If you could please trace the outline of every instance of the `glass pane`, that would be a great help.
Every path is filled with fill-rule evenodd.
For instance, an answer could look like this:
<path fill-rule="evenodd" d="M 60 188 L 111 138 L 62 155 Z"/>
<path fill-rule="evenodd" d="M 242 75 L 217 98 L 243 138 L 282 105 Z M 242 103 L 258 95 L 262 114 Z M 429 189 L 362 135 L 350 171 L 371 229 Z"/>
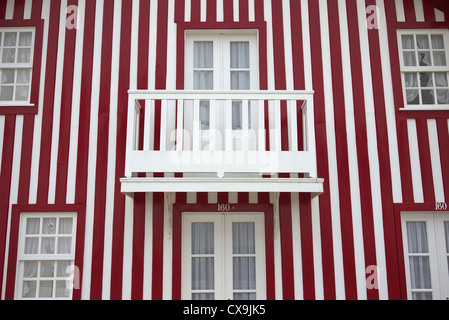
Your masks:
<path fill-rule="evenodd" d="M 250 72 L 248 71 L 232 71 L 231 74 L 231 90 L 249 90 L 250 88 Z"/>
<path fill-rule="evenodd" d="M 415 300 L 432 300 L 432 293 L 430 292 L 413 292 L 412 295 L 412 299 Z"/>
<path fill-rule="evenodd" d="M 192 258 L 192 290 L 214 290 L 214 258 L 210 257 L 201 258 Z"/>
<path fill-rule="evenodd" d="M 43 261 L 41 262 L 40 275 L 42 277 L 54 277 L 55 265 L 55 261 Z"/>
<path fill-rule="evenodd" d="M 24 264 L 24 270 L 23 277 L 26 278 L 33 278 L 37 277 L 38 262 L 36 261 L 26 261 Z"/>
<path fill-rule="evenodd" d="M 30 82 L 30 78 L 31 70 L 27 69 L 18 69 L 17 72 L 17 83 L 20 84 L 29 84 Z"/>
<path fill-rule="evenodd" d="M 255 257 L 233 257 L 233 289 L 235 290 L 256 289 L 256 274 L 255 261 Z"/>
<path fill-rule="evenodd" d="M 418 35 L 416 36 L 417 48 L 422 49 L 429 49 L 429 40 L 428 35 Z"/>
<path fill-rule="evenodd" d="M 2 60 L 3 63 L 14 63 L 15 61 L 15 56 L 16 50 L 14 49 L 3 49 Z"/>
<path fill-rule="evenodd" d="M 426 226 L 426 221 L 410 221 L 406 223 L 407 232 L 408 248 L 409 253 L 428 253 L 427 233 Z"/>
<path fill-rule="evenodd" d="M 413 89 L 415 90 L 406 90 L 406 92 L 407 104 L 412 105 L 418 105 L 419 103 L 419 90 L 417 89 Z"/>
<path fill-rule="evenodd" d="M 13 99 L 13 92 L 14 88 L 11 86 L 1 86 L 0 89 L 0 101 L 12 101 Z"/>
<path fill-rule="evenodd" d="M 192 300 L 214 300 L 214 293 L 192 293 Z"/>
<path fill-rule="evenodd" d="M 31 49 L 25 49 L 19 48 L 18 51 L 18 55 L 17 62 L 20 63 L 29 63 L 31 60 Z"/>
<path fill-rule="evenodd" d="M 66 285 L 67 284 L 65 280 L 58 280 L 57 282 L 56 280 L 56 285 L 55 296 L 58 298 L 65 298 L 70 296 L 70 289 L 67 288 Z"/>
<path fill-rule="evenodd" d="M 231 68 L 234 69 L 250 68 L 249 46 L 249 42 L 231 42 L 230 46 L 231 54 L 230 52 L 231 60 Z"/>
<path fill-rule="evenodd" d="M 233 230 L 233 254 L 255 254 L 255 222 L 233 222 L 232 226 Z"/>
<path fill-rule="evenodd" d="M 27 219 L 26 234 L 39 234 L 39 227 L 40 219 L 38 218 L 29 218 Z"/>
<path fill-rule="evenodd" d="M 72 234 L 72 230 L 73 218 L 60 218 L 59 221 L 59 228 L 58 233 L 61 234 Z"/>
<path fill-rule="evenodd" d="M 16 87 L 16 91 L 15 100 L 18 101 L 26 101 L 28 100 L 29 90 L 29 86 L 18 86 Z"/>
<path fill-rule="evenodd" d="M 242 129 L 242 102 L 240 101 L 233 101 L 232 104 L 232 129 L 234 130 L 238 130 Z"/>
<path fill-rule="evenodd" d="M 54 252 L 55 242 L 55 238 L 53 237 L 44 237 L 46 238 L 42 238 L 41 253 L 42 254 L 53 254 Z"/>
<path fill-rule="evenodd" d="M 445 221 L 444 224 L 445 233 L 446 245 L 446 252 L 449 253 L 449 221 Z"/>
<path fill-rule="evenodd" d="M 411 287 L 413 289 L 431 289 L 432 287 L 431 282 L 430 265 L 428 256 L 409 256 L 410 269 Z"/>
<path fill-rule="evenodd" d="M 448 87 L 447 76 L 447 74 L 445 73 L 435 73 L 435 79 L 436 87 Z"/>
<path fill-rule="evenodd" d="M 431 66 L 431 63 L 430 52 L 426 51 L 427 52 L 418 52 L 418 56 L 419 66 Z"/>
<path fill-rule="evenodd" d="M 208 130 L 210 127 L 210 102 L 208 101 L 200 101 L 200 129 L 203 130 Z"/>
<path fill-rule="evenodd" d="M 20 32 L 19 39 L 19 46 L 31 46 L 32 32 Z"/>
<path fill-rule="evenodd" d="M 213 42 L 211 41 L 195 41 L 194 44 L 194 68 L 213 68 Z"/>
<path fill-rule="evenodd" d="M 415 52 L 411 51 L 413 52 L 403 52 L 404 65 L 407 66 L 416 66 L 416 59 Z"/>
<path fill-rule="evenodd" d="M 50 298 L 52 297 L 53 285 L 53 281 L 40 281 L 39 286 L 39 298 Z"/>
<path fill-rule="evenodd" d="M 58 246 L 57 253 L 60 254 L 70 254 L 71 252 L 71 237 L 62 237 L 58 238 Z"/>
<path fill-rule="evenodd" d="M 446 53 L 443 51 L 435 51 L 437 52 L 433 52 L 434 64 L 434 66 L 445 66 L 447 65 L 446 60 Z"/>
<path fill-rule="evenodd" d="M 418 87 L 417 74 L 415 73 L 406 73 L 404 74 L 405 86 L 408 87 Z"/>
<path fill-rule="evenodd" d="M 57 277 L 69 277 L 70 275 L 71 269 L 69 268 L 72 264 L 72 262 L 70 261 L 58 261 L 57 264 Z"/>
<path fill-rule="evenodd" d="M 192 223 L 192 254 L 214 254 L 214 222 L 208 222 L 206 223 Z"/>
<path fill-rule="evenodd" d="M 435 104 L 434 94 L 434 90 L 423 90 L 421 91 L 422 97 L 422 103 L 425 104 Z"/>
<path fill-rule="evenodd" d="M 402 35 L 402 48 L 405 49 L 413 49 L 415 48 L 414 44 L 413 35 Z"/>
<path fill-rule="evenodd" d="M 438 105 L 439 104 L 449 104 L 449 90 L 436 90 L 437 94 Z"/>
<path fill-rule="evenodd" d="M 420 73 L 420 83 L 421 87 L 433 87 L 432 73 Z"/>
<path fill-rule="evenodd" d="M 17 38 L 17 33 L 15 32 L 5 32 L 4 45 L 5 47 L 12 46 L 16 46 Z"/>
<path fill-rule="evenodd" d="M 432 48 L 435 49 L 444 49 L 444 42 L 443 35 L 431 35 Z"/>
<path fill-rule="evenodd" d="M 5 69 L 3 70 L 2 71 L 1 84 L 14 84 L 15 80 L 15 70 L 13 69 Z"/>
<path fill-rule="evenodd" d="M 43 221 L 42 230 L 42 234 L 55 234 L 56 232 L 56 218 L 44 218 Z"/>
<path fill-rule="evenodd" d="M 25 254 L 37 254 L 38 252 L 39 238 L 31 237 L 27 237 L 25 240 Z"/>
<path fill-rule="evenodd" d="M 194 89 L 197 90 L 212 90 L 213 88 L 213 71 L 195 71 L 194 74 Z"/>
<path fill-rule="evenodd" d="M 234 293 L 233 296 L 233 300 L 255 300 L 257 299 L 256 294 L 257 293 Z"/>
<path fill-rule="evenodd" d="M 35 281 L 25 281 L 23 282 L 22 297 L 25 298 L 35 298 L 36 296 L 36 288 L 37 282 Z"/>

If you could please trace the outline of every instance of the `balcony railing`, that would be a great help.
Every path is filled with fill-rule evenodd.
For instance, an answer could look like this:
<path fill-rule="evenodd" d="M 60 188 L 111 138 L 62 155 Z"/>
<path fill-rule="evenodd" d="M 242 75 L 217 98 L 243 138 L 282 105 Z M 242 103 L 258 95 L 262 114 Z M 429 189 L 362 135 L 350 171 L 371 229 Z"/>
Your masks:
<path fill-rule="evenodd" d="M 182 173 L 188 177 L 231 178 L 260 177 L 264 174 L 288 173 L 301 174 L 300 177 L 317 178 L 313 100 L 313 91 L 192 91 L 178 90 L 174 91 L 158 90 L 152 91 L 130 90 L 129 95 L 125 179 L 137 177 L 139 173 Z"/>

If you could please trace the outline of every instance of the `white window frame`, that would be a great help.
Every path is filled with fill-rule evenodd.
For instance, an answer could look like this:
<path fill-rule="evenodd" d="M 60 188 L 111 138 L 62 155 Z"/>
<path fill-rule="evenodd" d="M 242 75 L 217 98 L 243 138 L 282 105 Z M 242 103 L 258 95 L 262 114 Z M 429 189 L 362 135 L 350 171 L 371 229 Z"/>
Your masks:
<path fill-rule="evenodd" d="M 449 213 L 435 212 L 402 212 L 401 216 L 404 258 L 406 276 L 407 298 L 411 301 L 413 292 L 431 292 L 433 300 L 445 300 L 449 298 L 449 285 L 448 254 L 446 251 L 446 243 L 444 225 L 444 221 L 449 222 Z M 409 257 L 414 255 L 421 256 L 428 256 L 430 262 L 431 284 L 431 289 L 417 289 L 413 290 L 411 287 L 411 277 Z M 428 254 L 417 254 L 409 253 L 406 222 L 426 222 L 427 232 Z"/>
<path fill-rule="evenodd" d="M 34 106 L 30 102 L 31 97 L 32 77 L 33 71 L 34 55 L 35 47 L 36 27 L 0 27 L 1 38 L 0 47 L 0 82 L 1 84 L 2 70 L 7 69 L 15 69 L 15 77 L 13 87 L 13 100 L 7 101 L 0 101 L 0 107 L 23 106 Z M 19 32 L 32 32 L 31 42 L 31 46 L 19 46 L 19 37 L 17 37 L 16 43 L 16 47 L 9 47 L 16 49 L 16 58 L 17 56 L 17 52 L 19 48 L 25 48 L 30 49 L 30 61 L 26 63 L 2 63 L 2 58 L 4 46 L 3 45 L 5 37 L 4 38 L 4 34 L 9 32 L 15 32 L 19 35 Z M 16 83 L 17 81 L 17 70 L 24 69 L 30 70 L 29 80 L 28 87 L 28 100 L 15 100 L 16 87 L 21 85 Z"/>
<path fill-rule="evenodd" d="M 193 222 L 214 222 L 214 254 L 209 256 L 214 256 L 214 289 L 209 292 L 214 294 L 215 300 L 233 300 L 233 294 L 239 291 L 233 289 L 233 256 L 237 256 L 232 251 L 232 222 L 255 222 L 255 242 L 256 246 L 254 255 L 256 259 L 256 300 L 266 300 L 266 267 L 265 240 L 264 213 L 259 212 L 249 213 L 227 213 L 223 214 L 215 213 L 205 213 L 185 212 L 182 218 L 182 264 L 181 295 L 183 300 L 191 300 L 192 295 L 191 278 L 192 271 L 191 266 L 191 245 L 192 241 L 191 226 Z M 198 290 L 203 293 L 205 290 Z M 242 290 L 245 292 L 252 290 Z"/>
<path fill-rule="evenodd" d="M 397 31 L 397 35 L 399 52 L 399 56 L 403 94 L 404 108 L 401 110 L 449 110 L 449 104 L 438 104 L 437 97 L 435 94 L 435 104 L 408 104 L 407 101 L 405 81 L 404 73 L 424 73 L 447 72 L 447 80 L 449 84 L 449 29 L 402 29 Z M 402 43 L 402 35 L 413 35 L 415 40 L 417 35 L 443 35 L 445 50 L 446 62 L 446 66 L 405 66 L 404 61 Z M 416 46 L 416 40 L 415 43 L 415 49 L 405 50 L 418 52 L 419 50 Z M 421 89 L 418 78 L 419 96 L 421 96 Z M 433 89 L 437 88 L 435 82 L 433 87 L 429 87 L 429 89 Z M 430 51 L 432 54 L 432 49 L 422 49 L 425 51 Z M 431 58 L 433 62 L 433 57 L 431 53 Z"/>
<path fill-rule="evenodd" d="M 43 261 L 70 261 L 70 272 L 74 272 L 76 240 L 77 214 L 70 212 L 57 213 L 53 212 L 45 213 L 31 213 L 21 213 L 19 227 L 18 251 L 17 260 L 17 271 L 15 297 L 18 300 L 72 300 L 73 294 L 73 285 L 70 284 L 73 279 L 73 273 L 66 277 L 58 277 L 55 268 L 53 277 L 42 277 L 39 273 L 40 268 L 39 266 L 37 276 L 29 279 L 24 277 L 24 270 L 25 262 L 30 261 L 35 261 L 39 263 Z M 42 254 L 39 252 L 36 254 L 25 254 L 25 243 L 27 237 L 35 237 L 39 238 L 39 243 L 38 250 L 41 246 L 42 237 L 62 237 L 66 238 L 70 235 L 71 239 L 71 246 L 69 254 L 58 254 L 55 243 L 55 253 L 51 254 Z M 52 297 L 39 298 L 39 282 L 43 278 L 47 281 L 53 281 Z M 46 218 L 56 218 L 57 222 L 56 233 L 50 235 L 46 234 L 42 234 L 42 221 Z M 32 298 L 23 297 L 23 283 L 28 280 L 31 281 L 36 281 L 36 297 Z M 60 218 L 72 218 L 72 234 L 59 234 L 58 227 Z M 40 219 L 39 230 L 39 234 L 26 235 L 27 218 Z M 55 297 L 56 289 L 56 281 L 65 281 L 68 286 L 69 294 L 67 297 Z"/>

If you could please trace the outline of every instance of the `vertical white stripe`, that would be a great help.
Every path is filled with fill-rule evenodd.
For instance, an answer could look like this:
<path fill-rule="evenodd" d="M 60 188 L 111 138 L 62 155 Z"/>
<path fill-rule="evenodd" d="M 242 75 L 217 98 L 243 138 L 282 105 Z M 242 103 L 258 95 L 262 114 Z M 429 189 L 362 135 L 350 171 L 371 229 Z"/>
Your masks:
<path fill-rule="evenodd" d="M 385 99 L 385 105 L 387 128 L 388 132 L 391 175 L 392 183 L 393 199 L 394 203 L 402 203 L 402 189 L 400 171 L 400 165 L 398 147 L 397 131 L 395 117 L 395 109 L 390 60 L 386 16 L 384 0 L 377 0 L 379 29 L 379 36 L 381 60 Z"/>
<path fill-rule="evenodd" d="M 283 12 L 283 20 L 284 42 L 285 69 L 286 75 L 286 90 L 294 90 L 293 77 L 293 67 L 292 46 L 291 29 L 290 0 L 282 0 Z"/>
<path fill-rule="evenodd" d="M 35 121 L 33 137 L 33 143 L 31 161 L 30 178 L 29 203 L 34 205 L 37 201 L 37 192 L 39 172 L 40 153 L 41 145 L 42 116 L 43 112 L 44 91 L 46 83 L 44 80 L 46 73 L 47 50 L 48 40 L 49 25 L 50 5 L 50 1 L 44 1 L 42 5 L 42 12 L 41 17 L 44 22 L 43 32 L 42 47 L 41 73 L 40 78 L 39 98 L 38 111 L 35 117 Z"/>
<path fill-rule="evenodd" d="M 417 132 L 415 119 L 407 119 L 407 123 L 409 144 L 411 168 L 412 174 L 412 179 L 414 199 L 415 203 L 423 203 L 424 201 L 422 180 L 419 154 Z"/>
<path fill-rule="evenodd" d="M 223 1 L 225 0 L 217 0 L 216 3 L 216 11 L 217 9 L 216 16 L 217 22 L 221 22 L 224 21 L 224 10 L 223 5 L 224 5 Z"/>
<path fill-rule="evenodd" d="M 340 26 L 341 47 L 342 61 L 342 67 L 344 94 L 347 140 L 350 187 L 352 215 L 354 251 L 356 274 L 356 279 L 358 295 L 358 299 L 364 300 L 367 298 L 366 291 L 364 249 L 363 232 L 361 212 L 362 212 L 360 194 L 356 140 L 354 112 L 354 103 L 352 89 L 352 79 L 351 60 L 349 46 L 349 34 L 347 20 L 345 0 L 338 0 L 338 7 Z"/>
<path fill-rule="evenodd" d="M 417 22 L 422 22 L 425 20 L 424 17 L 424 13 L 423 4 L 422 0 L 414 0 L 414 5 L 416 18 Z"/>
<path fill-rule="evenodd" d="M 435 18 L 437 22 L 444 22 L 445 20 L 445 14 L 441 11 L 437 9 L 434 9 L 435 13 Z"/>
<path fill-rule="evenodd" d="M 61 114 L 61 103 L 64 63 L 66 24 L 66 14 L 67 0 L 62 0 L 60 10 L 59 33 L 58 49 L 56 70 L 55 91 L 53 114 L 53 122 L 51 146 L 49 179 L 48 204 L 55 204 L 56 183 L 59 142 L 60 118 Z"/>
<path fill-rule="evenodd" d="M 405 15 L 403 3 L 403 0 L 395 0 L 396 11 L 397 19 L 398 22 L 404 22 L 405 20 Z"/>
<path fill-rule="evenodd" d="M 148 73 L 148 89 L 155 89 L 155 78 L 156 60 L 157 26 L 157 20 L 158 0 L 151 0 L 150 7 L 150 19 L 149 42 L 149 59 L 148 64 L 149 68 Z M 190 13 L 190 8 L 187 8 L 187 3 L 190 1 L 186 1 L 186 12 L 189 11 Z"/>
<path fill-rule="evenodd" d="M 292 238 L 293 264 L 294 266 L 294 278 L 295 300 L 303 300 L 303 277 L 302 262 L 301 237 L 300 222 L 300 218 L 299 193 L 291 193 L 291 200 Z"/>
<path fill-rule="evenodd" d="M 322 262 L 322 255 L 321 232 L 320 218 L 319 203 L 319 196 L 311 196 L 311 203 L 312 225 L 312 233 L 313 241 L 312 239 L 313 249 L 314 272 L 315 288 L 315 296 L 317 300 L 324 300 L 324 286 Z"/>
<path fill-rule="evenodd" d="M 303 46 L 304 70 L 305 86 L 305 90 L 312 90 L 313 87 L 312 82 L 312 68 L 311 55 L 310 40 L 309 19 L 308 0 L 301 0 L 301 12 L 302 30 Z"/>
<path fill-rule="evenodd" d="M 233 0 L 233 20 L 234 22 L 238 22 L 239 20 L 239 0 Z"/>
<path fill-rule="evenodd" d="M 175 193 L 164 193 L 164 219 L 163 226 L 164 230 L 163 235 L 163 294 L 163 300 L 172 300 L 172 273 L 173 259 L 172 224 L 172 220 L 173 209 L 172 205 L 174 200 Z"/>
<path fill-rule="evenodd" d="M 116 156 L 117 124 L 118 85 L 120 58 L 120 45 L 121 23 L 121 15 L 122 1 L 115 1 L 114 4 L 112 53 L 111 58 L 111 71 L 110 94 L 109 126 L 108 139 L 107 177 L 106 184 L 105 228 L 104 241 L 103 274 L 103 287 L 102 294 L 104 299 L 108 299 L 110 295 L 111 263 L 112 255 L 112 241 L 113 223 L 115 180 Z"/>
<path fill-rule="evenodd" d="M 207 17 L 207 0 L 201 0 L 200 7 L 200 20 L 201 22 L 205 22 Z"/>
<path fill-rule="evenodd" d="M 125 198 L 125 215 L 124 220 L 123 255 L 123 267 L 122 290 L 122 300 L 131 300 L 132 280 L 132 270 L 133 248 L 133 231 L 134 223 L 134 198 L 127 196 Z"/>
<path fill-rule="evenodd" d="M 94 48 L 93 55 L 92 89 L 91 100 L 90 126 L 89 137 L 88 166 L 87 188 L 86 207 L 85 247 L 84 248 L 84 262 L 82 284 L 82 299 L 88 300 L 90 296 L 91 270 L 92 262 L 92 249 L 93 235 L 94 213 L 95 190 L 96 170 L 97 146 L 98 122 L 99 92 L 100 83 L 101 63 L 103 16 L 103 4 L 104 0 L 98 0 L 96 3 Z"/>
<path fill-rule="evenodd" d="M 191 0 L 185 0 L 185 13 L 184 18 L 185 22 L 190 22 L 191 18 Z M 153 2 L 157 2 L 157 0 L 153 0 Z M 156 14 L 155 17 L 157 16 Z M 152 12 L 151 10 L 150 12 Z"/>
<path fill-rule="evenodd" d="M 379 269 L 379 295 L 382 300 L 388 298 L 388 288 L 386 272 L 385 247 L 383 228 L 382 197 L 380 187 L 380 178 L 377 137 L 377 131 L 375 118 L 372 73 L 367 30 L 366 25 L 366 8 L 361 2 L 357 2 L 359 26 L 359 37 L 361 48 L 363 86 L 365 94 L 365 108 L 368 152 L 371 183 L 373 214 L 373 221 L 374 227 L 377 265 Z"/>
<path fill-rule="evenodd" d="M 248 7 L 249 21 L 255 21 L 255 0 L 248 0 Z"/>
<path fill-rule="evenodd" d="M 24 115 L 17 115 L 16 118 L 14 141 L 12 164 L 11 178 L 11 182 L 7 222 L 7 227 L 5 249 L 5 254 L 4 265 L 0 267 L 4 267 L 3 278 L 3 283 L 1 296 L 4 300 L 5 293 L 5 289 L 6 280 L 8 277 L 7 270 L 9 251 L 10 228 L 11 226 L 11 209 L 13 204 L 17 204 L 18 192 L 19 181 L 20 173 L 21 155 L 22 147 L 23 127 Z"/>
<path fill-rule="evenodd" d="M 5 140 L 4 131 L 5 121 L 5 117 L 4 115 L 0 115 L 0 173 L 1 175 L 2 167 L 2 160 L 3 148 L 4 138 Z"/>
<path fill-rule="evenodd" d="M 438 141 L 439 137 L 438 137 L 436 121 L 435 119 L 427 119 L 428 130 L 429 146 L 431 159 L 432 171 L 434 185 L 435 195 L 435 202 L 444 202 L 448 200 L 445 200 L 443 179 L 442 174 L 440 154 L 439 146 Z"/>
<path fill-rule="evenodd" d="M 144 247 L 144 259 L 143 257 L 144 265 L 144 270 L 143 279 L 144 283 L 143 288 L 143 300 L 150 300 L 152 296 L 152 268 L 153 254 L 152 256 L 153 248 L 153 193 L 146 193 L 145 214 L 145 224 Z"/>
<path fill-rule="evenodd" d="M 76 32 L 76 43 L 75 50 L 74 71 L 73 88 L 72 103 L 72 109 L 70 131 L 69 154 L 68 159 L 67 186 L 66 202 L 72 204 L 75 202 L 75 198 L 77 163 L 78 136 L 79 130 L 80 95 L 81 89 L 82 62 L 83 52 L 84 28 L 85 0 L 80 0 L 78 3 L 78 24 L 79 28 Z"/>
<path fill-rule="evenodd" d="M 336 154 L 335 127 L 334 126 L 334 109 L 333 98 L 332 79 L 331 74 L 332 74 L 330 54 L 329 29 L 327 3 L 325 0 L 320 0 L 319 5 L 321 29 L 322 56 L 323 70 L 324 77 L 323 81 L 325 104 L 327 145 L 329 158 L 328 160 L 329 166 L 329 174 L 330 198 L 332 214 L 332 220 L 334 259 L 334 265 L 336 292 L 336 299 L 345 299 L 343 257 L 342 246 L 340 216 L 340 202 L 339 198 L 338 173 Z"/>
<path fill-rule="evenodd" d="M 24 10 L 24 19 L 30 19 L 31 17 L 32 1 L 33 0 L 27 0 L 25 1 Z"/>
<path fill-rule="evenodd" d="M 15 0 L 7 0 L 6 10 L 5 15 L 5 20 L 11 20 L 13 17 L 14 10 Z"/>

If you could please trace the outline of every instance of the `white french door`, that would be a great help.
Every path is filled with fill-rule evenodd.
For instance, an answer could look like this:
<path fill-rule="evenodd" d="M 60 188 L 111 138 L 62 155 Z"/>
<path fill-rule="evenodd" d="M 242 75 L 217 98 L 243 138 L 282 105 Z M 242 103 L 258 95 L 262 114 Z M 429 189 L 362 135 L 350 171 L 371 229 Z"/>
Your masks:
<path fill-rule="evenodd" d="M 185 90 L 218 90 L 222 91 L 239 90 L 258 90 L 259 86 L 257 33 L 243 34 L 233 34 L 217 31 L 210 31 L 206 32 L 188 32 L 186 38 L 185 83 Z M 257 130 L 257 108 L 253 108 L 249 102 L 234 100 L 229 105 L 225 105 L 224 101 L 213 101 L 201 100 L 198 106 L 192 106 L 193 112 L 185 112 L 185 129 L 194 131 L 197 126 L 201 133 L 201 149 L 205 150 L 211 143 L 210 139 L 212 131 L 214 138 L 213 145 L 215 150 L 235 150 L 251 147 L 242 143 L 242 131 Z M 233 138 L 228 140 L 226 147 L 222 138 L 228 128 Z M 189 109 L 189 105 L 185 104 L 186 111 Z M 191 122 L 195 128 L 189 128 Z"/>
<path fill-rule="evenodd" d="M 264 217 L 263 213 L 238 214 L 234 213 L 219 214 L 215 213 L 183 213 L 182 244 L 182 298 L 186 300 L 222 300 L 226 299 L 239 300 L 266 300 L 265 244 L 264 237 Z"/>
<path fill-rule="evenodd" d="M 432 300 L 449 299 L 449 213 L 433 212 L 427 213 L 402 213 L 402 228 L 404 248 L 407 282 L 407 289 L 408 299 L 419 300 Z"/>

